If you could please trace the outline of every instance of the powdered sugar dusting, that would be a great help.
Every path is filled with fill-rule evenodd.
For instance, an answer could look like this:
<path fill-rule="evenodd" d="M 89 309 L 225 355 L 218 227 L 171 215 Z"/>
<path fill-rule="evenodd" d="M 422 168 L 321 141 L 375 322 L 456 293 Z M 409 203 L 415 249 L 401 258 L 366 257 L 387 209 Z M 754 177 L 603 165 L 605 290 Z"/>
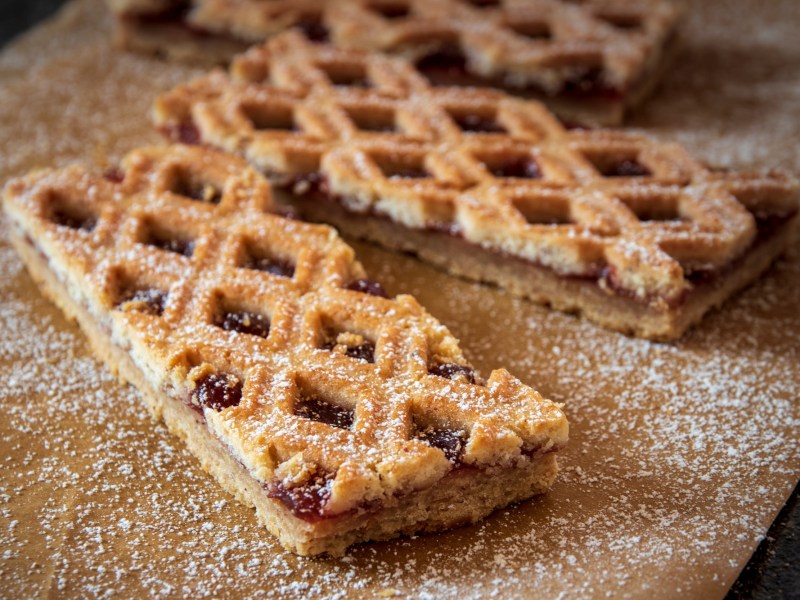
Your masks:
<path fill-rule="evenodd" d="M 540 595 L 545 596 L 722 596 L 800 474 L 800 408 L 797 403 L 800 317 L 800 254 L 796 246 L 763 280 L 724 306 L 676 345 L 662 345 L 626 338 L 485 288 L 450 278 L 407 258 L 360 244 L 355 247 L 371 276 L 385 284 L 390 293 L 411 292 L 456 333 L 470 359 L 485 372 L 503 365 L 552 399 L 565 402 L 572 427 L 570 447 L 563 454 L 561 475 L 551 494 L 498 514 L 481 524 L 443 534 L 361 546 L 342 559 L 300 559 L 281 550 L 247 510 L 223 492 L 164 427 L 149 420 L 134 390 L 120 387 L 88 351 L 82 336 L 39 293 L 4 240 L 0 245 L 0 357 L 6 384 L 0 389 L 2 462 L 0 483 L 0 592 L 10 597 L 49 593 L 70 596 L 237 596 L 370 597 L 397 594 L 424 598 Z M 36 165 L 113 157 L 152 137 L 143 116 L 154 93 L 186 78 L 188 71 L 103 51 L 96 28 L 87 26 L 86 45 L 29 78 L 6 84 L 2 96 L 0 171 L 5 177 Z M 664 118 L 661 136 L 673 131 L 713 162 L 796 167 L 788 140 L 798 137 L 798 71 L 773 80 L 753 65 L 750 80 L 732 73 L 725 92 L 733 125 L 723 132 L 717 103 L 699 107 L 693 94 L 703 87 L 670 89 L 672 110 L 663 99 L 652 103 L 641 119 Z M 705 7 L 687 32 L 700 48 L 710 43 L 717 53 L 755 52 L 754 64 L 769 65 L 771 51 L 791 52 L 794 28 L 777 25 L 759 36 L 753 51 L 748 37 L 729 32 L 758 30 L 755 19 L 790 22 L 791 1 L 760 6 L 742 1 L 738 8 Z M 706 76 L 724 79 L 712 57 L 676 69 L 687 78 Z M 69 100 L 51 103 L 52 81 Z M 726 12 L 750 15 L 743 21 L 727 20 Z M 101 84 L 85 90 L 93 77 Z"/>

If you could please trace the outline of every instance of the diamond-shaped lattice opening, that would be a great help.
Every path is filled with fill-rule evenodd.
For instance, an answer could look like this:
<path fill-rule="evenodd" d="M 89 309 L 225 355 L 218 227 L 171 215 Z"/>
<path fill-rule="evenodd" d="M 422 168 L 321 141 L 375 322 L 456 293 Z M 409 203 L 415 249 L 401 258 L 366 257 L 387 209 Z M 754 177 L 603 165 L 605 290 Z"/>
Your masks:
<path fill-rule="evenodd" d="M 636 216 L 640 221 L 677 222 L 685 220 L 680 212 L 677 197 L 671 194 L 655 194 L 624 195 L 620 195 L 619 198 Z"/>
<path fill-rule="evenodd" d="M 397 131 L 394 110 L 389 109 L 382 107 L 349 107 L 344 109 L 348 116 L 359 130 L 373 132 L 392 132 Z"/>
<path fill-rule="evenodd" d="M 468 433 L 463 430 L 446 427 L 430 424 L 424 425 L 415 418 L 413 428 L 413 437 L 422 441 L 433 447 L 442 451 L 447 459 L 454 465 L 459 465 L 462 459 L 468 437 Z"/>
<path fill-rule="evenodd" d="M 474 370 L 470 367 L 455 363 L 437 362 L 429 365 L 428 372 L 433 375 L 455 381 L 466 383 L 474 384 L 478 383 L 478 378 Z"/>
<path fill-rule="evenodd" d="M 213 323 L 223 330 L 265 338 L 269 337 L 270 327 L 270 317 L 260 312 L 248 310 L 221 297 L 218 301 Z"/>
<path fill-rule="evenodd" d="M 528 224 L 535 225 L 548 225 L 567 224 L 572 222 L 569 203 L 566 197 L 548 195 L 543 195 L 539 196 L 524 196 L 514 199 L 512 203 L 514 207 L 525 219 Z"/>
<path fill-rule="evenodd" d="M 195 386 L 192 390 L 191 395 L 192 402 L 198 407 L 208 407 L 214 410 L 219 411 L 240 404 L 242 397 L 243 379 L 231 373 L 222 373 L 212 372 L 203 375 L 193 382 Z"/>
<path fill-rule="evenodd" d="M 165 309 L 169 293 L 156 286 L 149 285 L 144 282 L 128 277 L 123 274 L 118 274 L 118 290 L 116 296 L 115 309 L 127 312 L 138 312 L 154 316 L 161 316 Z"/>
<path fill-rule="evenodd" d="M 265 272 L 274 275 L 287 278 L 293 278 L 295 270 L 295 263 L 286 257 L 278 255 L 267 248 L 250 240 L 245 242 L 241 258 L 238 266 L 241 268 Z"/>
<path fill-rule="evenodd" d="M 643 27 L 643 23 L 642 18 L 638 15 L 621 13 L 597 14 L 597 18 L 613 26 L 618 29 L 632 32 L 641 30 Z"/>
<path fill-rule="evenodd" d="M 241 108 L 243 113 L 250 122 L 255 130 L 262 131 L 274 130 L 283 131 L 297 131 L 298 129 L 295 123 L 292 107 L 288 105 L 273 103 L 261 103 L 253 102 L 242 104 Z"/>
<path fill-rule="evenodd" d="M 509 26 L 516 34 L 526 38 L 537 40 L 546 40 L 552 38 L 552 33 L 550 27 L 546 22 L 538 21 L 519 21 L 508 24 Z"/>
<path fill-rule="evenodd" d="M 386 1 L 374 2 L 369 5 L 370 10 L 389 20 L 405 18 L 409 16 L 410 12 L 410 5 L 406 2 L 398 1 Z"/>
<path fill-rule="evenodd" d="M 168 186 L 169 191 L 175 194 L 182 196 L 191 200 L 203 202 L 215 205 L 220 203 L 222 199 L 222 191 L 221 187 L 210 182 L 188 169 L 182 168 L 177 168 L 173 170 Z"/>
<path fill-rule="evenodd" d="M 331 62 L 318 64 L 318 67 L 323 70 L 334 86 L 369 88 L 373 86 L 368 74 L 365 65 L 357 62 Z"/>
<path fill-rule="evenodd" d="M 98 220 L 97 216 L 85 203 L 77 201 L 60 194 L 54 193 L 49 200 L 49 217 L 52 222 L 59 226 L 87 233 L 92 232 L 96 227 Z"/>
<path fill-rule="evenodd" d="M 375 363 L 375 343 L 365 335 L 351 331 L 343 330 L 331 324 L 325 324 L 323 328 L 322 337 L 320 344 L 320 348 L 358 360 L 369 363 Z"/>
<path fill-rule="evenodd" d="M 413 179 L 430 178 L 431 174 L 427 170 L 424 165 L 424 155 L 418 155 L 394 156 L 386 155 L 381 155 L 372 157 L 384 176 L 390 179 Z"/>
<path fill-rule="evenodd" d="M 493 176 L 500 178 L 511 178 L 538 179 L 542 178 L 542 173 L 537 162 L 530 154 L 524 153 L 505 153 L 484 154 L 475 156 Z"/>
<path fill-rule="evenodd" d="M 388 298 L 388 295 L 380 283 L 369 279 L 362 278 L 351 281 L 346 287 L 350 290 L 366 294 L 384 298 Z"/>
<path fill-rule="evenodd" d="M 507 131 L 504 126 L 497 121 L 496 116 L 493 111 L 468 111 L 451 109 L 447 111 L 449 115 L 462 131 L 473 133 L 503 133 Z"/>
<path fill-rule="evenodd" d="M 436 49 L 420 57 L 415 63 L 416 68 L 427 77 L 433 85 L 470 85 L 475 83 L 467 74 L 467 58 L 456 40 L 437 45 Z"/>
<path fill-rule="evenodd" d="M 178 254 L 189 258 L 193 255 L 195 247 L 195 241 L 184 234 L 171 231 L 158 225 L 151 221 L 146 221 L 140 242 L 158 249 Z"/>
<path fill-rule="evenodd" d="M 302 31 L 306 38 L 314 42 L 327 42 L 330 37 L 328 28 L 325 24 L 321 13 L 308 13 L 301 16 L 293 25 L 301 31 Z"/>
<path fill-rule="evenodd" d="M 341 429 L 351 430 L 355 419 L 355 410 L 351 407 L 346 407 L 328 398 L 314 390 L 306 389 L 301 386 L 299 396 L 295 402 L 293 412 L 297 416 Z"/>
<path fill-rule="evenodd" d="M 268 486 L 268 496 L 280 501 L 291 510 L 293 514 L 305 519 L 312 520 L 320 518 L 323 514 L 324 507 L 330 497 L 334 477 L 333 473 L 317 472 L 301 485 L 293 487 L 288 487 L 281 481 L 276 481 Z"/>
<path fill-rule="evenodd" d="M 645 177 L 653 175 L 651 171 L 644 163 L 640 162 L 639 157 L 635 153 L 623 154 L 610 154 L 602 152 L 584 152 L 584 155 L 592 164 L 603 177 Z"/>

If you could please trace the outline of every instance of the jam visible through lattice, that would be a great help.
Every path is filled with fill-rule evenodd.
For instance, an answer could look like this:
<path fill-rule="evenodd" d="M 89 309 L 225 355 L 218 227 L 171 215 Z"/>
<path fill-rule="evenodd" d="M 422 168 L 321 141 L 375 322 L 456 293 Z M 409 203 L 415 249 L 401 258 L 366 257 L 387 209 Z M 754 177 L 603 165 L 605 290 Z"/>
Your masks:
<path fill-rule="evenodd" d="M 208 407 L 214 410 L 219 411 L 239 404 L 242 398 L 242 381 L 233 374 L 225 374 L 209 373 L 196 380 L 191 396 L 196 405 L 203 407 Z"/>
<path fill-rule="evenodd" d="M 526 156 L 520 156 L 496 161 L 494 160 L 489 160 L 484 163 L 486 167 L 495 177 L 502 178 L 515 178 L 538 179 L 543 177 L 538 164 L 532 157 Z"/>
<path fill-rule="evenodd" d="M 462 131 L 476 133 L 502 133 L 507 132 L 505 128 L 497 122 L 495 118 L 483 115 L 470 113 L 450 113 L 451 118 L 453 119 Z"/>
<path fill-rule="evenodd" d="M 349 332 L 337 332 L 328 330 L 326 333 L 322 349 L 342 354 L 351 358 L 369 363 L 374 363 L 375 346 L 373 342 L 360 334 Z"/>
<path fill-rule="evenodd" d="M 618 158 L 610 158 L 600 154 L 596 155 L 588 152 L 585 156 L 603 177 L 643 177 L 652 175 L 650 169 L 634 157 Z"/>
<path fill-rule="evenodd" d="M 151 229 L 145 237 L 144 243 L 159 249 L 178 254 L 189 258 L 193 255 L 195 247 L 195 241 L 184 239 L 178 236 L 172 235 L 167 232 L 153 229 Z"/>
<path fill-rule="evenodd" d="M 274 482 L 267 486 L 267 493 L 269 497 L 278 500 L 288 508 L 294 516 L 309 521 L 316 521 L 324 518 L 323 510 L 331 494 L 331 489 L 333 480 L 332 476 L 317 476 L 300 486 L 289 488 L 279 481 Z"/>
<path fill-rule="evenodd" d="M 456 381 L 466 382 L 474 385 L 477 381 L 475 372 L 472 368 L 454 363 L 440 363 L 429 367 L 430 374 Z"/>
<path fill-rule="evenodd" d="M 388 298 L 388 295 L 385 291 L 380 283 L 369 279 L 361 278 L 362 279 L 357 279 L 348 284 L 347 289 L 383 298 Z"/>
<path fill-rule="evenodd" d="M 222 198 L 222 192 L 218 186 L 199 178 L 188 172 L 183 170 L 179 170 L 174 174 L 169 190 L 174 193 L 189 199 L 214 205 L 219 204 Z"/>
<path fill-rule="evenodd" d="M 321 398 L 316 395 L 302 395 L 295 404 L 294 409 L 294 414 L 300 417 L 326 424 L 333 427 L 350 430 L 353 424 L 355 416 L 353 409 L 340 406 L 339 405 Z"/>
<path fill-rule="evenodd" d="M 230 331 L 267 338 L 270 331 L 270 321 L 267 316 L 254 312 L 244 310 L 236 311 L 232 311 L 222 310 L 214 324 L 226 331 Z"/>
<path fill-rule="evenodd" d="M 467 434 L 465 431 L 441 427 L 434 427 L 421 428 L 417 427 L 415 434 L 416 438 L 421 440 L 433 447 L 442 450 L 448 460 L 454 465 L 459 465 L 465 449 Z"/>
<path fill-rule="evenodd" d="M 290 278 L 294 277 L 295 265 L 286 259 L 271 255 L 259 248 L 249 245 L 245 249 L 244 257 L 240 265 L 242 268 L 264 272 L 281 277 Z"/>
<path fill-rule="evenodd" d="M 124 311 L 131 311 L 140 312 L 154 316 L 162 316 L 166 305 L 168 294 L 157 288 L 130 288 L 121 294 L 121 300 L 117 303 L 117 308 Z"/>
<path fill-rule="evenodd" d="M 410 12 L 410 8 L 408 4 L 404 2 L 393 2 L 389 3 L 381 2 L 369 6 L 370 10 L 378 14 L 384 18 L 391 20 L 404 18 L 409 16 Z"/>
<path fill-rule="evenodd" d="M 84 208 L 80 208 L 62 198 L 57 196 L 53 201 L 51 212 L 52 221 L 57 225 L 71 229 L 91 233 L 95 228 L 98 221 L 97 217 L 89 212 Z"/>

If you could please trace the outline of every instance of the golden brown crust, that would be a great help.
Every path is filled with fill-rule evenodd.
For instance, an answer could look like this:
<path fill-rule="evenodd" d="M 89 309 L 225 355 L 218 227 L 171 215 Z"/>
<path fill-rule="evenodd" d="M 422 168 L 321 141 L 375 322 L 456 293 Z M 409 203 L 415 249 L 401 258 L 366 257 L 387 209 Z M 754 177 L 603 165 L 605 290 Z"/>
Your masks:
<path fill-rule="evenodd" d="M 417 0 L 379 2 L 363 0 L 328 2 L 321 0 L 259 2 L 254 0 L 194 0 L 184 17 L 183 30 L 209 32 L 230 42 L 253 43 L 267 40 L 295 26 L 312 35 L 327 36 L 336 46 L 397 55 L 412 60 L 455 60 L 457 66 L 443 64 L 444 77 L 456 77 L 451 71 L 463 69 L 464 77 L 476 80 L 472 85 L 495 85 L 523 94 L 555 99 L 555 107 L 565 106 L 569 113 L 587 116 L 589 122 L 620 121 L 625 109 L 639 101 L 658 73 L 682 11 L 676 4 L 663 0 L 595 0 L 579 3 L 549 0 L 472 3 L 455 0 Z M 165 22 L 151 18 L 136 22 L 135 15 L 153 15 L 153 8 L 135 1 L 110 0 L 114 10 L 125 18 L 118 41 L 125 47 L 141 50 L 161 45 L 164 53 L 179 59 L 213 53 L 215 62 L 220 58 L 221 45 L 191 47 L 186 40 L 178 41 L 164 30 Z M 433 65 L 432 78 L 442 77 Z M 560 99 L 580 108 L 568 107 Z"/>
<path fill-rule="evenodd" d="M 153 110 L 156 123 L 170 133 L 190 122 L 203 142 L 239 154 L 299 195 L 318 193 L 306 175 L 314 174 L 324 195 L 336 198 L 352 213 L 379 215 L 412 230 L 447 230 L 475 245 L 552 270 L 558 276 L 592 278 L 611 294 L 622 294 L 662 312 L 678 304 L 693 287 L 693 275 L 726 269 L 750 248 L 757 236 L 757 219 L 768 216 L 788 217 L 798 210 L 797 182 L 778 172 L 752 174 L 711 171 L 676 144 L 660 142 L 643 135 L 607 130 L 568 130 L 538 102 L 517 100 L 495 91 L 428 87 L 405 61 L 306 43 L 296 34 L 286 34 L 235 59 L 229 75 L 220 70 L 159 97 Z"/>
<path fill-rule="evenodd" d="M 370 506 L 393 506 L 398 498 L 430 488 L 460 465 L 480 471 L 533 469 L 538 474 L 529 494 L 542 492 L 537 461 L 566 442 L 567 424 L 561 409 L 500 369 L 476 384 L 435 374 L 436 366 L 469 369 L 454 337 L 408 295 L 390 299 L 347 288 L 365 275 L 352 250 L 328 227 L 302 223 L 270 213 L 272 203 L 268 183 L 240 159 L 204 148 L 174 146 L 133 151 L 123 162 L 121 172 L 99 178 L 79 168 L 38 172 L 7 184 L 3 203 L 21 240 L 27 236 L 74 306 L 80 306 L 113 346 L 127 351 L 155 404 L 182 403 L 203 417 L 210 432 L 262 487 L 290 490 L 325 484 L 319 500 L 319 528 L 297 522 L 307 538 L 320 538 L 330 520 Z M 368 539 L 343 527 L 329 540 L 319 540 L 315 551 L 342 550 L 342 543 Z M 459 436 L 457 459 L 422 434 L 432 428 Z M 484 515 L 500 502 L 496 493 L 475 511 Z M 425 529 L 426 523 L 399 518 L 403 528 Z M 315 412 L 331 408 L 333 420 Z M 336 420 L 341 413 L 349 413 L 349 423 Z M 476 478 L 492 487 L 492 478 Z"/>

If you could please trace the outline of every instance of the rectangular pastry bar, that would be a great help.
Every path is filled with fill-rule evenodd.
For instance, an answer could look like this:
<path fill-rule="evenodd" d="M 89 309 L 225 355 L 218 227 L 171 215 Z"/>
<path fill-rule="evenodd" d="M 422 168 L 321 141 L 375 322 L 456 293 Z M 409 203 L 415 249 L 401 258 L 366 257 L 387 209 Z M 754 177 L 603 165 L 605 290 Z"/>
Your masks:
<path fill-rule="evenodd" d="M 411 65 L 400 59 L 308 43 L 300 36 L 289 32 L 235 59 L 228 74 L 219 70 L 161 96 L 154 106 L 154 122 L 172 139 L 220 147 L 243 156 L 264 173 L 305 217 L 334 224 L 346 233 L 416 254 L 452 273 L 502 286 L 512 292 L 565 311 L 579 313 L 608 328 L 656 340 L 676 339 L 710 309 L 759 276 L 787 245 L 798 220 L 797 182 L 781 172 L 741 173 L 708 169 L 678 145 L 620 131 L 567 129 L 538 102 L 516 99 L 497 91 L 430 87 Z"/>
<path fill-rule="evenodd" d="M 548 490 L 557 472 L 556 452 L 567 442 L 568 424 L 560 408 L 500 369 L 483 381 L 464 358 L 456 340 L 410 296 L 387 297 L 379 284 L 367 280 L 351 249 L 329 227 L 303 223 L 274 212 L 268 182 L 240 159 L 208 149 L 176 146 L 138 150 L 130 154 L 119 169 L 100 177 L 79 168 L 36 172 L 7 184 L 2 202 L 10 221 L 12 241 L 41 290 L 81 326 L 99 358 L 142 393 L 155 417 L 161 417 L 227 490 L 256 510 L 258 518 L 287 548 L 301 554 L 341 553 L 353 543 L 451 527 L 480 519 L 497 508 Z"/>
<path fill-rule="evenodd" d="M 588 0 L 578 3 L 565 0 L 318 0 L 204 0 L 160 2 L 149 0 L 109 0 L 118 17 L 117 40 L 122 47 L 164 54 L 175 59 L 221 64 L 251 43 L 261 42 L 294 27 L 314 41 L 328 40 L 336 46 L 385 53 L 407 58 L 435 85 L 488 86 L 502 88 L 514 94 L 541 99 L 564 119 L 589 124 L 619 124 L 628 108 L 636 105 L 654 88 L 673 42 L 681 9 L 667 0 Z"/>

